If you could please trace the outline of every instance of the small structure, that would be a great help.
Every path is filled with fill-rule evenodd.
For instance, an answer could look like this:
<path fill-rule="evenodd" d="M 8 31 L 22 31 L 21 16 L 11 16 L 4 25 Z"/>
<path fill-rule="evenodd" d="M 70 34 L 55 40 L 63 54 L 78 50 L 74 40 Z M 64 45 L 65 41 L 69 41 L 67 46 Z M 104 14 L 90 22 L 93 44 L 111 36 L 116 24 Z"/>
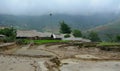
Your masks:
<path fill-rule="evenodd" d="M 54 40 L 52 39 L 56 40 L 60 40 L 63 39 L 56 36 L 57 35 L 47 32 L 38 32 L 35 30 L 22 30 L 24 31 L 18 30 L 17 33 L 17 37 L 15 38 L 20 39 L 26 39 L 39 40 Z"/>
<path fill-rule="evenodd" d="M 5 36 L 5 35 L 0 34 L 0 38 L 6 37 Z"/>
<path fill-rule="evenodd" d="M 22 31 L 18 30 L 17 33 L 17 34 L 16 38 L 19 39 L 37 39 L 38 35 L 37 37 L 37 32 L 34 30 L 27 31 L 27 30 Z"/>
<path fill-rule="evenodd" d="M 51 34 L 51 38 L 56 39 L 56 35 L 55 34 Z"/>
<path fill-rule="evenodd" d="M 0 34 L 0 44 L 4 42 L 2 41 L 7 37 L 4 35 Z"/>
<path fill-rule="evenodd" d="M 5 37 L 5 35 L 0 34 L 0 39 L 6 38 Z"/>

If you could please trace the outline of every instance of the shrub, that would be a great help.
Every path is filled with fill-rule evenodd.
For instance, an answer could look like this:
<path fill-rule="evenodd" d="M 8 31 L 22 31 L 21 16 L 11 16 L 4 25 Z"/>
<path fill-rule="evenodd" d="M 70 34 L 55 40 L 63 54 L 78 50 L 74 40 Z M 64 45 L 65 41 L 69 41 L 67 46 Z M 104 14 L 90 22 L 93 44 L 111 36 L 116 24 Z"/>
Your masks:
<path fill-rule="evenodd" d="M 28 44 L 28 42 L 27 42 L 23 39 L 17 39 L 16 42 L 16 44 L 21 45 Z"/>
<path fill-rule="evenodd" d="M 91 41 L 94 42 L 100 42 L 101 40 L 99 36 L 96 32 L 92 31 L 91 31 L 88 36 Z"/>
<path fill-rule="evenodd" d="M 116 41 L 119 42 L 120 42 L 120 35 L 117 35 L 116 37 Z"/>
<path fill-rule="evenodd" d="M 2 42 L 11 42 L 15 41 L 16 37 L 16 29 L 12 28 L 14 27 L 9 27 L 11 28 L 0 29 L 0 34 L 5 35 L 5 38 L 1 39 L 2 40 L 4 41 Z"/>
<path fill-rule="evenodd" d="M 71 35 L 68 34 L 64 35 L 64 38 L 69 38 L 70 36 Z"/>
<path fill-rule="evenodd" d="M 6 37 L 1 40 L 4 40 L 2 41 L 6 43 L 7 42 L 13 42 L 15 40 L 14 37 Z"/>
<path fill-rule="evenodd" d="M 73 30 L 73 36 L 76 37 L 82 37 L 82 34 L 80 30 Z"/>

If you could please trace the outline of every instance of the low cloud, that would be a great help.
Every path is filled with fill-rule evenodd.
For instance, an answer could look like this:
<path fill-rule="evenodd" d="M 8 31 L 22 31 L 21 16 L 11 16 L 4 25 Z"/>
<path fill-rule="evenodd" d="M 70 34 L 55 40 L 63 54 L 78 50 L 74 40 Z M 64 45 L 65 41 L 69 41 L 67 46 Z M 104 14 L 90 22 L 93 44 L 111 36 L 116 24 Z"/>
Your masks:
<path fill-rule="evenodd" d="M 96 13 L 111 12 L 117 12 L 115 11 L 120 12 L 118 11 L 120 8 L 120 1 L 118 0 L 0 0 L 0 13 L 3 14 L 7 14 L 22 15 L 38 15 L 47 14 L 51 12 L 54 13 L 60 13 L 71 14 L 76 15 L 81 14 L 79 15 L 84 14 L 92 14 Z"/>

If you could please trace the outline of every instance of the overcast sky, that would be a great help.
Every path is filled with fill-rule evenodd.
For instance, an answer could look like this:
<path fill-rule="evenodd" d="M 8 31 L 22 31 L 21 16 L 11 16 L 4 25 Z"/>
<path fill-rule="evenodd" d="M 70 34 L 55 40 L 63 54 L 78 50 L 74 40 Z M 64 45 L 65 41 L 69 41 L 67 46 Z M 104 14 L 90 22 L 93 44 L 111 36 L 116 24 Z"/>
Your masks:
<path fill-rule="evenodd" d="M 118 13 L 120 9 L 120 0 L 0 0 L 0 14 L 7 14 L 22 15 L 39 15 L 53 13 L 66 14 L 79 15 L 77 14 L 81 15 L 84 15 L 98 13 L 106 13 L 111 12 Z"/>

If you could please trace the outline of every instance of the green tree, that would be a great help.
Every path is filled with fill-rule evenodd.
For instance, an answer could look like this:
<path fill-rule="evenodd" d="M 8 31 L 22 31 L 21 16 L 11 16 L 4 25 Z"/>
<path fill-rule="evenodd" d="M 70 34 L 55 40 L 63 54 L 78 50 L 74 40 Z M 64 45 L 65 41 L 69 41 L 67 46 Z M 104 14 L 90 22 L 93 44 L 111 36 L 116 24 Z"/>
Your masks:
<path fill-rule="evenodd" d="M 81 31 L 76 29 L 77 30 L 73 30 L 73 36 L 76 37 L 82 37 L 82 35 Z"/>
<path fill-rule="evenodd" d="M 114 36 L 111 34 L 105 34 L 108 39 L 109 42 L 115 42 L 115 36 Z"/>
<path fill-rule="evenodd" d="M 60 33 L 66 34 L 70 34 L 71 32 L 71 28 L 63 21 L 61 22 L 60 23 Z"/>
<path fill-rule="evenodd" d="M 68 34 L 64 35 L 64 38 L 67 38 L 72 37 Z"/>
<path fill-rule="evenodd" d="M 120 35 L 117 35 L 116 37 L 116 41 L 119 42 L 120 42 Z"/>
<path fill-rule="evenodd" d="M 9 27 L 11 28 L 0 29 L 0 34 L 7 36 L 6 37 L 5 39 L 4 37 L 4 41 L 7 42 L 14 41 L 16 38 L 16 29 L 13 28 L 13 27 Z"/>
<path fill-rule="evenodd" d="M 100 42 L 101 41 L 97 33 L 92 31 L 91 31 L 88 36 L 89 39 L 94 42 Z"/>

